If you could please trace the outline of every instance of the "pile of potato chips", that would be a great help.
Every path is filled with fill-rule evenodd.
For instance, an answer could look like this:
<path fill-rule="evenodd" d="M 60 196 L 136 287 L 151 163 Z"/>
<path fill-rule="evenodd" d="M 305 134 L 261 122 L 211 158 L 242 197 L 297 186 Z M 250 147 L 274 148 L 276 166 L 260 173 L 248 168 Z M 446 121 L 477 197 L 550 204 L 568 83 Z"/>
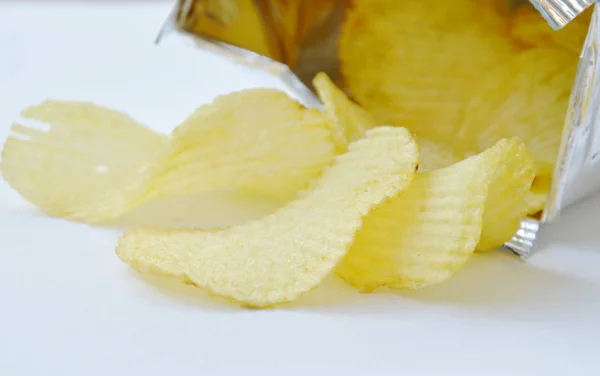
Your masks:
<path fill-rule="evenodd" d="M 426 145 L 423 163 L 427 168 L 443 167 L 490 147 L 502 138 L 515 136 L 524 142 L 536 161 L 536 184 L 528 198 L 528 213 L 536 216 L 544 207 L 558 151 L 579 56 L 587 31 L 592 9 L 588 10 L 560 31 L 554 31 L 527 1 L 513 9 L 509 0 L 478 1 L 474 0 L 439 1 L 435 0 L 355 0 L 355 5 L 347 14 L 339 48 L 344 84 L 353 98 L 375 117 L 378 122 L 406 127 Z"/>
<path fill-rule="evenodd" d="M 431 0 L 362 0 L 348 13 L 339 47 L 345 85 L 355 103 L 322 72 L 313 82 L 324 109 L 307 109 L 281 91 L 270 89 L 249 89 L 222 96 L 200 107 L 169 135 L 155 133 L 122 113 L 88 103 L 49 101 L 26 109 L 21 116 L 51 125 L 47 132 L 15 123 L 2 151 L 1 169 L 4 179 L 25 198 L 50 215 L 95 224 L 110 222 L 142 205 L 163 198 L 227 189 L 279 198 L 287 204 L 259 219 L 221 229 L 173 228 L 139 228 L 127 230 L 118 243 L 117 256 L 139 271 L 171 276 L 247 307 L 266 307 L 292 301 L 318 286 L 331 272 L 365 293 L 382 286 L 414 289 L 442 282 L 453 276 L 476 251 L 494 250 L 512 237 L 523 218 L 542 209 L 547 192 L 577 58 L 570 29 L 555 39 L 542 19 L 529 19 L 530 8 L 513 12 L 504 1 L 485 4 L 471 0 L 458 0 L 444 3 Z"/>

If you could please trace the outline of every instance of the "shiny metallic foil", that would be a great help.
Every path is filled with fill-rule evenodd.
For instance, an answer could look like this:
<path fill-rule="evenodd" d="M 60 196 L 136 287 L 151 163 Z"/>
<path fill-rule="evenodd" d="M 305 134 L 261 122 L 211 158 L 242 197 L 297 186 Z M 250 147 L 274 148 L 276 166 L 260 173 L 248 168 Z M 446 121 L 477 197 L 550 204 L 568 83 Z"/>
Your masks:
<path fill-rule="evenodd" d="M 227 44 L 244 50 L 232 52 L 234 57 L 244 60 L 248 51 L 286 65 L 307 87 L 316 73 L 324 71 L 335 81 L 339 76 L 337 53 L 337 42 L 348 0 L 179 0 L 173 19 L 176 29 L 193 35 L 222 47 Z M 249 60 L 254 60 L 254 56 L 249 56 Z"/>
<path fill-rule="evenodd" d="M 311 81 L 316 73 L 323 71 L 339 83 L 339 63 L 337 57 L 337 45 L 345 10 L 351 0 L 179 0 L 159 36 L 158 41 L 168 34 L 187 39 L 200 47 L 226 56 L 240 63 L 270 72 L 288 86 L 306 106 L 319 107 L 319 102 L 311 89 Z M 600 72 L 598 43 L 600 39 L 600 12 L 596 7 L 586 41 L 581 54 L 578 70 L 565 123 L 560 153 L 556 165 L 550 196 L 541 218 L 525 218 L 513 239 L 504 245 L 524 257 L 529 256 L 535 249 L 537 235 L 541 226 L 557 217 L 564 208 L 600 189 Z M 595 0 L 529 0 L 553 29 L 560 29 L 593 4 Z"/>
<path fill-rule="evenodd" d="M 532 5 L 539 11 L 552 28 L 557 29 L 562 28 L 595 2 L 597 0 L 531 0 Z"/>

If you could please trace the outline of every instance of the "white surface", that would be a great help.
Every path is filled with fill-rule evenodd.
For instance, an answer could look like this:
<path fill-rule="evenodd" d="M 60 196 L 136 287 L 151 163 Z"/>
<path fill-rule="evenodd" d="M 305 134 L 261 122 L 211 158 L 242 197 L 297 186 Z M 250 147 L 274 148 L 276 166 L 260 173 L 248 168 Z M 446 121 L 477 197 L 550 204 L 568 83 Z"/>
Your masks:
<path fill-rule="evenodd" d="M 525 264 L 500 252 L 477 257 L 449 283 L 416 292 L 359 295 L 334 278 L 292 308 L 262 311 L 242 310 L 210 299 L 197 289 L 175 285 L 159 287 L 138 277 L 113 254 L 119 232 L 43 217 L 0 180 L 0 376 L 48 375 L 71 376 L 138 375 L 321 375 L 438 375 L 600 375 L 600 224 L 600 198 L 590 200 L 571 211 L 545 232 L 545 250 Z M 152 45 L 152 41 L 170 7 L 170 2 L 151 2 L 145 6 L 87 2 L 88 6 L 61 6 L 39 1 L 33 8 L 24 1 L 0 4 L 0 139 L 4 140 L 11 122 L 18 117 L 19 109 L 48 97 L 94 101 L 126 110 L 149 125 L 167 132 L 196 106 L 222 92 L 259 83 L 259 78 L 200 52 Z M 218 69 L 206 72 L 206 65 Z"/>

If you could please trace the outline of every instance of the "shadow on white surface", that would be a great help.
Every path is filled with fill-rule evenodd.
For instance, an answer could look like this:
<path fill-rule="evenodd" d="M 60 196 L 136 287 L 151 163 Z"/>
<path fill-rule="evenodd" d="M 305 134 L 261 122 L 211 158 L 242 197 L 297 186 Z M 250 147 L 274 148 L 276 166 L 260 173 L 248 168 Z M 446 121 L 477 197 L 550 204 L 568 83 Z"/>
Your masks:
<path fill-rule="evenodd" d="M 531 262 L 525 262 L 511 253 L 504 251 L 476 254 L 455 277 L 444 283 L 415 291 L 380 289 L 372 294 L 360 294 L 334 275 L 329 276 L 319 287 L 292 304 L 282 307 L 286 310 L 308 310 L 322 313 L 384 315 L 407 314 L 424 305 L 434 308 L 479 315 L 486 317 L 509 318 L 515 320 L 534 321 L 545 320 L 554 321 L 571 316 L 573 310 L 597 309 L 598 303 L 582 297 L 600 295 L 600 287 L 597 282 L 591 283 L 585 277 L 586 273 L 578 274 L 570 268 L 564 271 L 545 261 L 554 253 L 550 250 L 544 250 Z M 600 212 L 600 196 L 581 204 L 550 226 L 550 244 L 558 244 L 578 252 L 585 248 L 590 249 L 600 246 L 600 234 L 591 217 Z M 237 306 L 217 297 L 212 297 L 203 290 L 166 277 L 140 275 L 132 272 L 141 281 L 150 285 L 152 290 L 175 302 L 200 309 L 237 311 Z"/>
<path fill-rule="evenodd" d="M 391 313 L 403 315 L 414 311 L 415 307 L 427 306 L 489 317 L 505 317 L 522 320 L 557 320 L 568 314 L 566 308 L 573 310 L 592 302 L 580 301 L 577 296 L 590 294 L 590 286 L 581 280 L 526 264 L 516 257 L 498 252 L 487 254 L 478 254 L 452 279 L 444 283 L 415 291 L 380 289 L 372 294 L 361 294 L 346 286 L 338 286 L 344 283 L 338 280 L 325 283 L 312 293 L 298 301 L 294 308 L 338 313 L 361 314 L 381 314 L 387 316 Z M 390 305 L 397 306 L 394 310 L 389 309 Z"/>
<path fill-rule="evenodd" d="M 597 286 L 591 286 L 584 280 L 527 264 L 515 257 L 500 253 L 494 253 L 487 255 L 476 255 L 455 278 L 443 284 L 418 291 L 397 292 L 400 297 L 453 307 L 492 317 L 509 317 L 515 319 L 531 321 L 558 320 L 570 314 L 567 310 L 577 310 L 589 303 L 580 300 L 579 296 L 591 294 L 590 288 L 599 292 Z"/>
<path fill-rule="evenodd" d="M 105 227 L 125 228 L 138 227 L 199 228 L 215 228 L 229 226 L 260 218 L 274 211 L 285 203 L 262 196 L 236 191 L 223 190 L 208 192 L 192 196 L 185 196 L 169 197 L 153 201 L 141 206 L 120 218 L 105 225 Z"/>
<path fill-rule="evenodd" d="M 224 192 L 210 192 L 193 196 L 185 196 L 169 197 L 153 201 L 137 208 L 121 217 L 109 222 L 92 226 L 96 227 L 117 230 L 140 227 L 179 228 L 220 228 L 258 219 L 273 212 L 285 202 L 247 194 Z M 50 216 L 34 205 L 26 201 L 10 188 L 6 187 L 10 194 L 10 205 L 5 205 L 19 214 L 56 221 L 69 221 L 64 219 Z"/>
<path fill-rule="evenodd" d="M 381 289 L 373 294 L 361 296 L 353 291 L 348 292 L 333 283 L 325 284 L 301 301 L 298 306 L 320 307 L 336 305 L 341 309 L 353 305 L 352 313 L 362 312 L 372 314 L 377 310 L 360 308 L 353 304 L 359 300 L 361 305 L 370 300 L 377 302 L 376 306 L 396 304 L 409 307 L 415 303 L 425 304 L 492 317 L 531 321 L 555 321 L 573 316 L 573 312 L 600 309 L 600 301 L 590 300 L 589 296 L 600 296 L 600 274 L 596 271 L 600 264 L 600 227 L 597 220 L 600 215 L 600 196 L 595 196 L 575 206 L 554 223 L 546 227 L 540 235 L 542 243 L 538 254 L 526 262 L 507 251 L 500 251 L 476 254 L 456 276 L 445 283 L 414 291 Z M 589 270 L 582 267 L 582 260 L 575 256 L 582 252 L 591 252 L 594 259 L 590 260 Z M 390 310 L 382 309 L 382 313 L 389 314 Z M 560 251 L 554 251 L 555 247 L 560 247 Z M 569 250 L 574 257 L 568 255 Z"/>
<path fill-rule="evenodd" d="M 156 292 L 168 299 L 172 299 L 178 303 L 204 310 L 205 309 L 221 311 L 242 312 L 256 310 L 251 308 L 240 308 L 238 304 L 233 303 L 221 297 L 212 295 L 202 289 L 173 278 L 166 277 L 155 275 L 149 275 L 133 272 L 133 277 L 144 283 L 146 283 Z M 282 305 L 272 309 L 285 310 L 287 309 L 292 310 L 311 307 L 322 309 L 328 307 L 342 307 L 346 304 L 352 302 L 358 302 L 361 298 L 361 294 L 357 292 L 338 278 L 334 276 L 329 276 L 318 288 L 291 304 Z"/>
<path fill-rule="evenodd" d="M 138 273 L 130 269 L 130 277 L 137 279 L 151 288 L 153 293 L 157 292 L 169 300 L 169 304 L 181 304 L 203 310 L 223 312 L 234 312 L 239 310 L 237 306 L 219 297 L 212 297 L 204 290 L 185 283 L 177 279 L 163 276 Z"/>
<path fill-rule="evenodd" d="M 476 255 L 466 267 L 454 278 L 446 283 L 416 291 L 395 291 L 384 289 L 372 294 L 361 294 L 333 275 L 327 278 L 318 288 L 291 304 L 277 308 L 291 311 L 300 310 L 308 310 L 318 313 L 383 315 L 391 317 L 413 311 L 416 302 L 419 306 L 428 305 L 437 308 L 449 308 L 490 317 L 508 317 L 525 320 L 558 320 L 568 313 L 560 307 L 568 307 L 572 310 L 588 303 L 577 298 L 581 294 L 589 295 L 589 287 L 584 281 L 527 265 L 515 257 L 500 253 L 483 255 Z M 211 296 L 203 290 L 183 283 L 171 278 L 136 274 L 140 280 L 150 285 L 153 290 L 174 301 L 200 309 L 237 311 L 237 305 L 228 302 L 224 299 Z M 540 310 L 545 312 L 540 316 Z"/>
<path fill-rule="evenodd" d="M 422 308 L 451 311 L 455 314 L 467 313 L 490 318 L 508 318 L 513 320 L 532 321 L 546 320 L 557 321 L 572 315 L 574 311 L 598 311 L 599 300 L 590 300 L 589 296 L 600 296 L 600 274 L 598 268 L 600 257 L 600 237 L 596 217 L 600 212 L 600 195 L 583 202 L 567 212 L 556 222 L 545 228 L 541 236 L 545 244 L 536 256 L 526 262 L 507 252 L 499 251 L 475 255 L 455 277 L 445 283 L 414 291 L 381 289 L 372 294 L 361 294 L 332 274 L 316 289 L 292 304 L 282 307 L 286 311 L 308 310 L 315 313 L 352 315 L 359 314 L 391 316 L 416 314 Z M 123 281 L 130 283 L 140 282 L 134 288 L 144 300 L 169 305 L 183 305 L 198 310 L 245 312 L 223 299 L 212 297 L 203 290 L 169 278 L 136 274 L 123 263 Z M 179 225 L 185 223 L 196 226 L 202 225 L 202 220 L 213 219 L 220 204 L 214 200 L 212 208 L 205 202 L 187 198 L 178 198 L 155 203 L 135 214 L 161 225 L 171 220 Z M 66 222 L 53 218 L 44 219 L 45 215 L 31 205 L 24 206 L 18 205 L 3 214 L 17 220 L 35 216 L 33 228 L 59 226 L 59 223 L 43 225 L 47 221 Z M 275 209 L 255 202 L 255 214 L 248 214 L 248 210 L 237 213 L 236 221 L 243 221 L 241 214 L 259 217 L 261 213 Z M 230 213 L 221 212 L 223 222 L 235 222 Z M 114 249 L 105 249 L 112 254 Z M 81 228 L 79 224 L 68 224 Z"/>
<path fill-rule="evenodd" d="M 541 229 L 538 246 L 539 252 L 543 252 L 548 248 L 559 244 L 577 248 L 583 251 L 594 251 L 600 253 L 600 193 L 593 196 L 565 210 L 556 221 L 545 226 Z"/>

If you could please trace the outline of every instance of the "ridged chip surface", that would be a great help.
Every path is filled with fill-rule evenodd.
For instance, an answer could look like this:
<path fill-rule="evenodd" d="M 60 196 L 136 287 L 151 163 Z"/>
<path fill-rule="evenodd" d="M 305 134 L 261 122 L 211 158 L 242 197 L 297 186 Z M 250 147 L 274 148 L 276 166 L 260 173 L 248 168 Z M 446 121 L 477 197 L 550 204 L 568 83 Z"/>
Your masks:
<path fill-rule="evenodd" d="M 348 152 L 338 157 L 332 167 L 327 169 L 308 194 L 263 219 L 218 231 L 142 229 L 126 232 L 120 240 L 117 253 L 121 259 L 140 271 L 161 273 L 188 281 L 213 293 L 246 306 L 263 307 L 293 300 L 317 286 L 335 267 L 345 255 L 364 216 L 376 205 L 406 188 L 412 180 L 418 157 L 417 147 L 409 132 L 403 128 L 381 127 L 370 130 L 365 138 L 350 145 Z"/>
<path fill-rule="evenodd" d="M 489 150 L 443 169 L 417 174 L 409 188 L 372 210 L 364 220 L 363 226 L 358 232 L 348 254 L 335 272 L 351 285 L 362 291 L 371 291 L 380 286 L 414 289 L 442 282 L 450 278 L 467 262 L 482 240 L 491 244 L 498 239 L 496 231 L 504 231 L 488 227 L 491 223 L 483 213 L 487 210 L 506 217 L 496 217 L 492 220 L 500 222 L 512 219 L 514 213 L 507 213 L 494 207 L 509 201 L 509 207 L 520 203 L 523 208 L 525 194 L 533 178 L 531 161 L 523 152 L 523 145 L 513 140 L 503 140 Z M 519 190 L 499 189 L 493 194 L 490 188 L 495 184 L 515 185 L 519 181 Z M 513 179 L 504 183 L 498 179 Z M 514 232 L 507 234 L 509 240 Z M 507 171 L 498 171 L 501 166 Z"/>

